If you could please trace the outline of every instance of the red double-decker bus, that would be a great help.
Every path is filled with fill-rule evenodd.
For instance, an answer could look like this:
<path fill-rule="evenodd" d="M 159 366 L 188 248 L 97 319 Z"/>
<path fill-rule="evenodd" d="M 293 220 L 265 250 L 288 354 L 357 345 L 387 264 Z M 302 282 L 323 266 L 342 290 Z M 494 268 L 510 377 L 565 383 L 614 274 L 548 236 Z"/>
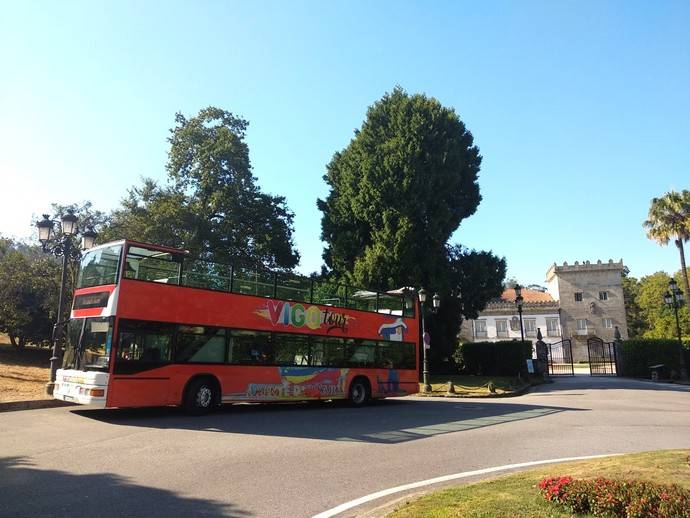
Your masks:
<path fill-rule="evenodd" d="M 62 368 L 58 370 L 53 397 L 62 400 L 111 407 L 133 407 L 181 405 L 192 413 L 202 413 L 225 402 L 262 402 L 319 399 L 348 399 L 354 405 L 363 405 L 371 399 L 410 394 L 418 392 L 419 325 L 416 298 L 403 290 L 382 293 L 266 270 L 256 266 L 226 265 L 190 260 L 183 250 L 125 240 L 97 246 L 83 256 L 73 301 Z"/>

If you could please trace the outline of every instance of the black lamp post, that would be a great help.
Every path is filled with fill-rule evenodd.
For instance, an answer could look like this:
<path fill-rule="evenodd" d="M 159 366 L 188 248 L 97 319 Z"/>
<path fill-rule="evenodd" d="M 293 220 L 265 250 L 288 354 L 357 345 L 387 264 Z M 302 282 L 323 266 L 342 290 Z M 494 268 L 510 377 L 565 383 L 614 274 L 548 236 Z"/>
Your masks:
<path fill-rule="evenodd" d="M 61 231 L 60 238 L 56 238 L 54 231 L 54 223 L 47 214 L 43 214 L 43 219 L 37 223 L 38 235 L 43 251 L 63 258 L 60 289 L 58 301 L 57 318 L 53 331 L 53 354 L 50 360 L 50 381 L 46 386 L 47 393 L 52 396 L 60 354 L 60 334 L 58 330 L 66 323 L 62 320 L 64 307 L 66 280 L 70 260 L 77 261 L 81 258 L 81 250 L 73 246 L 72 237 L 78 233 L 77 223 L 79 219 L 70 211 L 69 211 L 60 218 Z M 84 250 L 93 247 L 97 235 L 92 229 L 82 232 L 82 246 Z"/>
<path fill-rule="evenodd" d="M 684 299 L 684 294 L 677 285 L 675 279 L 671 278 L 669 282 L 669 290 L 664 295 L 664 301 L 668 306 L 673 308 L 675 316 L 677 334 L 680 347 L 680 375 L 681 379 L 686 380 L 688 379 L 688 373 L 685 361 L 684 349 L 682 339 L 682 335 L 678 313 L 679 308 L 683 305 Z"/>
<path fill-rule="evenodd" d="M 423 392 L 430 392 L 431 388 L 428 377 L 428 358 L 427 351 L 429 344 L 427 344 L 427 337 L 425 328 L 424 313 L 425 305 L 427 297 L 427 291 L 423 288 L 419 290 L 418 295 L 421 307 L 420 314 L 422 335 L 423 355 Z"/>
<path fill-rule="evenodd" d="M 427 351 L 430 347 L 430 339 L 425 329 L 424 310 L 428 292 L 423 288 L 419 290 L 418 295 L 421 306 L 420 316 L 423 342 L 423 391 L 426 393 L 431 392 L 431 386 L 429 382 L 429 378 L 428 355 Z M 436 293 L 432 298 L 432 302 L 434 310 L 437 310 L 440 305 L 440 296 Z"/>
<path fill-rule="evenodd" d="M 514 288 L 515 294 L 515 301 L 517 308 L 519 316 L 521 337 L 521 341 L 524 341 L 524 333 L 522 311 L 523 313 L 523 298 L 521 292 L 522 287 L 517 283 Z"/>

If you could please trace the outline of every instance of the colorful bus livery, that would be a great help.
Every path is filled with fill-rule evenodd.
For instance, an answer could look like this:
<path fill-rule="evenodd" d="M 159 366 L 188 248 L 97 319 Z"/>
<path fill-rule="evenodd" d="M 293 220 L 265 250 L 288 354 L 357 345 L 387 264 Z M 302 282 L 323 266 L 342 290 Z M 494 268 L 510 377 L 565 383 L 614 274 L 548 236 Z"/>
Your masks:
<path fill-rule="evenodd" d="M 109 407 L 131 407 L 181 405 L 193 413 L 201 413 L 224 402 L 250 401 L 259 402 L 317 399 L 348 399 L 357 406 L 371 399 L 415 393 L 418 389 L 418 324 L 415 298 L 400 292 L 379 293 L 263 269 L 192 261 L 180 250 L 136 242 L 122 241 L 99 246 L 84 255 L 75 294 L 62 369 L 58 370 L 54 398 Z"/>

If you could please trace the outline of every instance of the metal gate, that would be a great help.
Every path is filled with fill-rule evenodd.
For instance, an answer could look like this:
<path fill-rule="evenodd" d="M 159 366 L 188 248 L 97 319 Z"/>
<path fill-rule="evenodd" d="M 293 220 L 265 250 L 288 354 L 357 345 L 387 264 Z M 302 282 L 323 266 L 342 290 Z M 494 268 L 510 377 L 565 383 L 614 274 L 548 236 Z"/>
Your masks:
<path fill-rule="evenodd" d="M 588 349 L 590 372 L 590 376 L 617 376 L 616 353 L 616 346 L 615 342 L 605 342 L 601 339 L 597 337 L 590 337 L 587 341 Z"/>
<path fill-rule="evenodd" d="M 570 339 L 565 339 L 561 341 L 551 344 L 547 344 L 548 348 L 548 359 L 549 375 L 574 375 L 572 351 L 571 343 Z"/>

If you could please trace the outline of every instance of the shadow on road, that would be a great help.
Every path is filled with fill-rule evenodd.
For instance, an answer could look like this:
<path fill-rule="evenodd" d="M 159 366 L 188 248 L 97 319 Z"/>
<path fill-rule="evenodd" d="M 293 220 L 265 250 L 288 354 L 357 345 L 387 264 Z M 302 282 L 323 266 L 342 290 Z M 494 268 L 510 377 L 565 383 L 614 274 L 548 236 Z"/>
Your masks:
<path fill-rule="evenodd" d="M 231 504 L 180 496 L 171 491 L 133 484 L 121 476 L 106 473 L 92 474 L 74 474 L 56 470 L 34 469 L 29 461 L 19 457 L 0 458 L 0 516 L 24 517 L 75 516 L 111 516 L 115 517 L 130 516 L 222 516 L 243 517 L 251 515 Z"/>
<path fill-rule="evenodd" d="M 211 415 L 196 418 L 184 415 L 181 410 L 174 408 L 111 410 L 79 409 L 71 413 L 115 425 L 167 429 L 173 429 L 303 438 L 340 441 L 356 441 L 374 443 L 400 443 L 442 434 L 469 430 L 529 419 L 538 418 L 565 411 L 580 411 L 576 409 L 562 407 L 493 402 L 489 403 L 448 400 L 443 401 L 424 399 L 383 400 L 364 408 L 351 408 L 333 402 L 226 406 Z"/>

